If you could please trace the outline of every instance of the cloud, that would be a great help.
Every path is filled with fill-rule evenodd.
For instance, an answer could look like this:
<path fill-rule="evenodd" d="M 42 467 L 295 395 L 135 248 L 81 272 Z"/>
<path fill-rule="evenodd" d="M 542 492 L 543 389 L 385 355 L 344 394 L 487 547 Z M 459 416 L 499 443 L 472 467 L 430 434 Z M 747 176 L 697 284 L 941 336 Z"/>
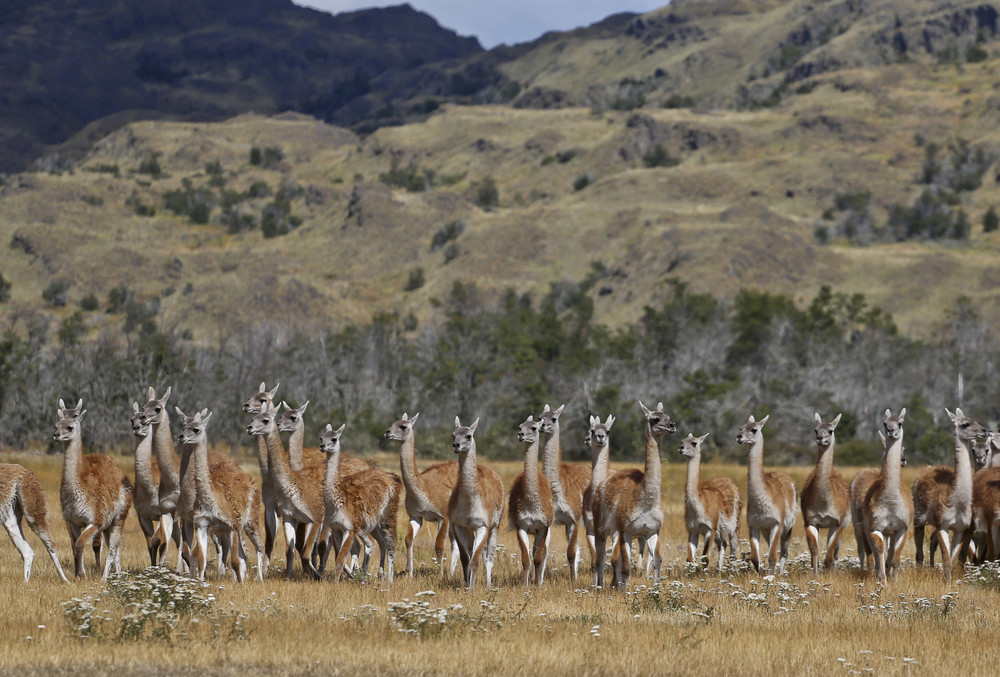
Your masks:
<path fill-rule="evenodd" d="M 666 5 L 666 0 L 546 0 L 507 0 L 484 2 L 473 0 L 409 0 L 411 6 L 432 16 L 443 26 L 465 36 L 476 36 L 484 47 L 491 48 L 501 43 L 514 44 L 532 40 L 551 30 L 564 31 L 594 23 L 612 14 L 626 11 L 645 12 Z M 334 13 L 376 6 L 381 7 L 402 4 L 402 2 L 379 2 L 371 0 L 294 0 L 299 4 Z"/>

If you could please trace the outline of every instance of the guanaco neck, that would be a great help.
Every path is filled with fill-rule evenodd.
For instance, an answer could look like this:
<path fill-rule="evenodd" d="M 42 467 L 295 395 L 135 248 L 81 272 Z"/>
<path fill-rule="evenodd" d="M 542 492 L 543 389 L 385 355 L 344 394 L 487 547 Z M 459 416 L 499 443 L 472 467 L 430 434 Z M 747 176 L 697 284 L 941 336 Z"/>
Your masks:
<path fill-rule="evenodd" d="M 262 481 L 270 482 L 270 473 L 268 459 L 268 451 L 267 442 L 264 436 L 258 436 L 256 440 L 257 455 L 262 474 Z"/>
<path fill-rule="evenodd" d="M 661 461 L 659 453 L 659 440 L 652 432 L 651 424 L 647 421 L 645 434 L 646 450 L 644 473 L 640 494 L 642 500 L 649 504 L 659 505 L 661 496 Z"/>
<path fill-rule="evenodd" d="M 71 489 L 75 491 L 79 488 L 79 471 L 81 463 L 82 447 L 82 442 L 79 428 L 79 424 L 76 424 L 73 436 L 68 440 L 64 442 L 64 463 L 62 479 L 62 487 L 65 489 Z"/>
<path fill-rule="evenodd" d="M 278 487 L 286 487 L 291 484 L 291 468 L 281 441 L 280 435 L 275 428 L 263 434 L 267 450 L 268 466 L 270 475 L 273 483 Z"/>
<path fill-rule="evenodd" d="M 592 445 L 592 485 L 595 489 L 601 486 L 607 478 L 609 463 L 609 446 L 610 442 L 607 436 L 603 445 Z"/>
<path fill-rule="evenodd" d="M 207 456 L 207 436 L 201 435 L 196 443 L 191 445 L 192 449 L 189 455 L 193 457 L 194 469 L 194 485 L 196 492 L 196 500 L 201 502 L 211 499 L 213 496 L 210 472 L 209 472 Z"/>
<path fill-rule="evenodd" d="M 880 473 L 883 485 L 883 493 L 894 496 L 901 495 L 901 478 L 900 480 L 903 441 L 901 434 L 900 437 L 893 439 L 886 451 Z"/>
<path fill-rule="evenodd" d="M 411 495 L 420 502 L 427 502 L 428 499 L 421 476 L 417 469 L 415 458 L 415 435 L 411 427 L 406 437 L 401 443 L 400 450 L 400 460 L 401 474 L 408 497 Z"/>
<path fill-rule="evenodd" d="M 296 426 L 290 433 L 288 440 L 288 446 L 287 450 L 289 467 L 293 470 L 301 470 L 304 465 L 304 456 L 303 452 L 304 444 L 304 422 L 299 415 Z"/>
<path fill-rule="evenodd" d="M 559 468 L 561 461 L 561 450 L 560 431 L 558 419 L 556 419 L 552 431 L 548 436 L 544 445 L 543 464 L 543 473 L 549 480 L 554 493 L 561 489 L 559 477 Z"/>
<path fill-rule="evenodd" d="M 157 488 L 153 478 L 151 457 L 153 442 L 151 434 L 146 436 L 135 437 L 134 453 L 136 485 L 151 489 L 155 499 Z"/>
<path fill-rule="evenodd" d="M 767 491 L 763 478 L 763 435 L 761 431 L 758 431 L 751 446 L 748 457 L 748 494 L 757 495 L 765 495 Z"/>
<path fill-rule="evenodd" d="M 478 494 L 476 444 L 473 438 L 468 449 L 459 453 L 459 469 L 457 487 L 461 492 L 471 496 Z M 536 468 L 537 466 L 537 455 L 536 457 Z"/>
<path fill-rule="evenodd" d="M 532 442 L 525 442 L 525 455 L 523 476 L 524 485 L 527 495 L 532 496 L 537 496 L 539 491 L 538 463 L 539 445 L 539 439 L 537 435 Z"/>
<path fill-rule="evenodd" d="M 971 504 L 972 494 L 972 478 L 973 472 L 969 456 L 968 443 L 961 439 L 957 427 L 954 436 L 955 472 L 955 481 L 952 499 L 952 504 L 956 506 L 966 506 Z"/>
<path fill-rule="evenodd" d="M 821 494 L 826 495 L 830 494 L 830 480 L 833 469 L 833 460 L 835 448 L 835 437 L 831 434 L 830 443 L 824 446 L 818 444 L 818 454 L 814 477 L 815 477 L 815 485 Z"/>
<path fill-rule="evenodd" d="M 333 451 L 327 453 L 324 481 L 324 490 L 327 502 L 340 503 L 339 488 L 337 482 L 337 478 L 339 470 L 340 456 L 341 449 L 339 439 Z"/>
<path fill-rule="evenodd" d="M 687 507 L 700 508 L 701 503 L 698 488 L 700 480 L 700 448 L 687 460 L 687 466 L 685 486 L 685 502 Z"/>
<path fill-rule="evenodd" d="M 161 487 L 176 489 L 180 483 L 181 471 L 179 467 L 178 457 L 174 445 L 171 433 L 169 415 L 163 410 L 161 421 L 152 425 L 152 443 L 159 467 Z"/>

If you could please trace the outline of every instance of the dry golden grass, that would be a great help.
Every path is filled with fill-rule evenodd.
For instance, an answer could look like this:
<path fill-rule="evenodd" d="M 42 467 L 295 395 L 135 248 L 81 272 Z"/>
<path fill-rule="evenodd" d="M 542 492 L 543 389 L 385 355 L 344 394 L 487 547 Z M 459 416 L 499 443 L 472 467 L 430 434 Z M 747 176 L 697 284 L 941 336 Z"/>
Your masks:
<path fill-rule="evenodd" d="M 188 636 L 169 641 L 74 637 L 67 628 L 62 603 L 100 588 L 98 579 L 60 584 L 49 562 L 38 555 L 31 583 L 20 581 L 21 562 L 12 546 L 0 547 L 0 673 L 210 674 L 231 675 L 265 671 L 276 674 L 634 674 L 846 674 L 868 668 L 881 675 L 961 668 L 964 674 L 995 674 L 995 661 L 990 650 L 1000 618 L 998 591 L 957 582 L 946 586 L 939 572 L 905 566 L 897 583 L 884 592 L 849 568 L 813 583 L 802 558 L 792 564 L 790 575 L 771 583 L 747 571 L 718 574 L 685 570 L 681 559 L 683 464 L 667 464 L 664 475 L 665 524 L 662 532 L 666 575 L 657 594 L 635 576 L 630 593 L 589 591 L 585 580 L 571 583 L 563 556 L 554 553 L 546 586 L 528 591 L 518 585 L 520 568 L 512 535 L 503 533 L 494 589 L 460 590 L 457 577 L 441 583 L 431 561 L 432 539 L 424 533 L 418 541 L 418 574 L 414 580 L 400 577 L 390 586 L 375 580 L 341 582 L 283 581 L 277 561 L 264 584 L 209 580 L 215 608 L 187 627 Z M 69 564 L 68 538 L 59 515 L 57 490 L 62 458 L 8 453 L 2 460 L 22 463 L 36 470 L 48 491 L 52 526 L 64 564 Z M 405 600 L 427 603 L 431 611 L 462 604 L 462 610 L 451 609 L 443 625 L 428 624 L 423 632 L 403 633 L 388 605 Z M 134 516 L 128 521 L 122 560 L 127 569 L 141 570 L 146 556 Z M 725 474 L 745 483 L 743 467 L 707 465 L 703 475 Z M 791 550 L 793 556 L 806 552 L 800 525 L 796 527 Z M 508 483 L 519 467 L 493 463 Z M 552 553 L 564 551 L 564 537 L 558 532 L 552 542 Z M 800 483 L 809 468 L 784 468 Z M 918 469 L 905 469 L 904 480 L 909 481 Z M 38 554 L 42 550 L 33 535 L 28 536 Z"/>

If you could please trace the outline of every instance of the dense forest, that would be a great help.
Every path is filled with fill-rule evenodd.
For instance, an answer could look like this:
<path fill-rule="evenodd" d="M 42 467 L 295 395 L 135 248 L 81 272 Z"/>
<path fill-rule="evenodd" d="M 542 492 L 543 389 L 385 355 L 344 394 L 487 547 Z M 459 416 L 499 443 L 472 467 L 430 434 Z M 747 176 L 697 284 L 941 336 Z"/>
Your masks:
<path fill-rule="evenodd" d="M 144 399 L 147 386 L 174 388 L 171 401 L 183 410 L 212 409 L 218 445 L 249 449 L 241 405 L 263 379 L 292 405 L 311 401 L 308 418 L 313 443 L 324 424 L 347 422 L 346 444 L 362 453 L 379 447 L 383 430 L 403 412 L 422 413 L 417 445 L 423 457 L 447 457 L 454 416 L 468 421 L 481 416 L 480 451 L 487 459 L 516 457 L 515 425 L 544 406 L 566 403 L 564 453 L 568 458 L 587 459 L 584 435 L 589 414 L 617 416 L 611 440 L 614 458 L 636 460 L 642 455 L 640 400 L 651 405 L 661 400 L 683 433 L 709 434 L 710 455 L 739 463 L 744 457 L 733 437 L 748 415 L 769 415 L 767 459 L 774 463 L 806 462 L 814 456 L 812 412 L 829 419 L 840 411 L 838 460 L 845 464 L 876 464 L 879 450 L 876 434 L 884 409 L 906 407 L 906 454 L 916 462 L 944 460 L 952 453 L 945 407 L 959 406 L 986 425 L 1000 418 L 998 344 L 967 298 L 956 298 L 930 342 L 901 336 L 889 312 L 869 305 L 864 297 L 825 289 L 805 308 L 785 296 L 744 289 L 730 302 L 692 291 L 682 282 L 669 279 L 667 300 L 630 325 L 615 330 L 594 321 L 592 297 L 606 272 L 597 262 L 585 281 L 554 284 L 542 299 L 511 292 L 492 300 L 472 283 L 455 283 L 447 298 L 440 300 L 436 323 L 419 326 L 415 317 L 380 313 L 369 324 L 336 330 L 262 325 L 233 327 L 210 343 L 198 343 L 149 317 L 125 323 L 125 331 L 84 339 L 68 319 L 53 333 L 40 315 L 18 316 L 0 340 L 0 446 L 16 449 L 45 446 L 54 422 L 57 399 L 83 400 L 89 413 L 84 442 L 97 449 L 128 448 L 131 402 Z"/>

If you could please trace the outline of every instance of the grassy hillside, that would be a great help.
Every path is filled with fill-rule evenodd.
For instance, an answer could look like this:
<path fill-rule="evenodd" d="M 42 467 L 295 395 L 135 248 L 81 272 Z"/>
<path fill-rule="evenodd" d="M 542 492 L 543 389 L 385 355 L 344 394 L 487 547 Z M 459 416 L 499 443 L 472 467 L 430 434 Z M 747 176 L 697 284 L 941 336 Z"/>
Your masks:
<path fill-rule="evenodd" d="M 982 217 L 1000 198 L 995 157 L 999 150 L 994 57 L 977 64 L 896 64 L 820 75 L 776 106 L 752 111 L 665 109 L 603 111 L 587 108 L 535 110 L 495 106 L 448 106 L 423 123 L 382 129 L 365 138 L 293 113 L 273 118 L 248 115 L 213 124 L 149 122 L 131 124 L 101 140 L 72 172 L 19 174 L 7 177 L 0 199 L 0 272 L 13 286 L 0 312 L 11 318 L 35 310 L 64 319 L 90 294 L 106 309 L 110 290 L 123 286 L 139 300 L 158 298 L 165 323 L 208 337 L 240 317 L 334 325 L 367 320 L 374 311 L 396 311 L 428 322 L 455 280 L 474 281 L 488 291 L 544 292 L 553 281 L 582 279 L 600 266 L 593 294 L 599 319 L 613 324 L 633 320 L 666 293 L 664 279 L 677 276 L 697 290 L 728 297 L 743 287 L 761 287 L 806 302 L 822 285 L 863 294 L 892 313 L 901 327 L 926 336 L 957 295 L 967 295 L 986 318 L 1000 319 L 996 257 L 1000 234 L 983 232 Z M 893 204 L 910 205 L 926 187 L 919 182 L 929 145 L 938 143 L 943 164 L 959 138 L 984 153 L 986 164 L 979 187 L 954 194 L 972 227 L 969 240 L 912 240 L 856 246 L 839 237 L 824 245 L 815 235 L 838 196 L 870 191 L 869 218 L 883 227 Z M 41 297 L 53 280 L 68 284 L 68 305 L 55 307 Z M 167 209 L 178 201 L 206 205 L 206 224 Z M 84 312 L 87 327 L 115 326 L 121 315 Z M 483 208 L 479 191 L 491 179 L 497 188 L 497 205 Z M 260 226 L 267 220 L 285 235 L 265 239 Z M 410 282 L 419 267 L 424 284 Z"/>

